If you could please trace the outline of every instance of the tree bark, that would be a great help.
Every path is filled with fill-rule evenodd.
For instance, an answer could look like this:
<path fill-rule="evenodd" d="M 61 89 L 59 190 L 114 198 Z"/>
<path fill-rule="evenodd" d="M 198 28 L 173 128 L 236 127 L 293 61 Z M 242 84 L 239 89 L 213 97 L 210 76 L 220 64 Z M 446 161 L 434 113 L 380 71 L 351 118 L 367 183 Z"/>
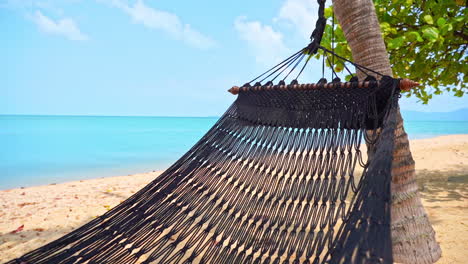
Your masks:
<path fill-rule="evenodd" d="M 392 195 L 391 222 L 394 261 L 401 263 L 413 263 L 420 264 L 433 263 L 441 257 L 441 249 L 435 239 L 435 233 L 430 223 L 421 201 L 415 176 L 415 163 L 411 154 L 407 135 L 404 129 L 402 116 L 398 110 L 397 121 L 397 128 L 395 132 L 395 149 L 393 154 L 391 191 Z M 389 76 L 393 75 L 385 45 L 381 34 L 380 27 L 372 0 L 333 0 L 335 15 L 342 28 L 351 49 L 354 62 Z M 358 73 L 359 78 L 363 77 L 363 73 Z"/>

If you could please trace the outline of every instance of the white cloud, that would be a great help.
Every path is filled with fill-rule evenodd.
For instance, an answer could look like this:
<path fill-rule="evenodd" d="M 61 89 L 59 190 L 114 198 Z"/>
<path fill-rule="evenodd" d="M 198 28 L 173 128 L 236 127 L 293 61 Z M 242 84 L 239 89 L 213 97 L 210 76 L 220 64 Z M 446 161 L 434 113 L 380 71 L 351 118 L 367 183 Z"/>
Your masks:
<path fill-rule="evenodd" d="M 291 24 L 304 38 L 309 38 L 312 31 L 315 27 L 316 22 L 318 17 L 317 15 L 318 11 L 318 5 L 316 0 L 286 0 L 281 7 L 278 15 L 277 20 L 281 21 L 282 20 L 286 22 Z"/>
<path fill-rule="evenodd" d="M 289 53 L 289 49 L 285 45 L 283 41 L 283 35 L 279 32 L 275 31 L 271 26 L 263 25 L 257 21 L 247 21 L 246 17 L 241 16 L 236 19 L 234 25 L 241 38 L 247 42 L 255 58 L 257 63 L 267 66 L 272 66 L 277 63 Z"/>
<path fill-rule="evenodd" d="M 148 6 L 141 0 L 136 1 L 134 6 L 128 5 L 121 0 L 105 0 L 104 2 L 110 3 L 112 5 L 125 11 L 132 19 L 135 23 L 139 23 L 149 28 L 160 30 L 169 34 L 175 38 L 183 41 L 195 47 L 202 49 L 207 49 L 215 46 L 215 41 L 194 29 L 188 24 L 184 24 L 178 16 L 172 13 L 156 9 Z"/>
<path fill-rule="evenodd" d="M 281 6 L 276 16 L 273 20 L 273 24 L 269 25 L 256 21 L 247 21 L 245 17 L 239 17 L 235 20 L 234 25 L 240 37 L 248 43 L 249 47 L 253 52 L 257 62 L 263 65 L 273 66 L 273 64 L 290 55 L 290 51 L 284 41 L 286 33 L 293 40 L 297 40 L 297 38 L 293 38 L 293 34 L 300 34 L 300 41 L 297 46 L 306 45 L 311 33 L 314 28 L 317 19 L 318 5 L 316 0 L 285 0 Z M 288 32 L 279 23 L 290 25 Z M 281 31 L 274 29 L 272 26 L 278 26 L 284 30 Z"/>
<path fill-rule="evenodd" d="M 73 19 L 69 18 L 65 18 L 55 21 L 47 16 L 43 15 L 41 11 L 36 11 L 33 17 L 33 21 L 36 23 L 40 30 L 46 33 L 63 36 L 71 40 L 87 40 L 88 36 L 82 33 L 78 27 Z"/>

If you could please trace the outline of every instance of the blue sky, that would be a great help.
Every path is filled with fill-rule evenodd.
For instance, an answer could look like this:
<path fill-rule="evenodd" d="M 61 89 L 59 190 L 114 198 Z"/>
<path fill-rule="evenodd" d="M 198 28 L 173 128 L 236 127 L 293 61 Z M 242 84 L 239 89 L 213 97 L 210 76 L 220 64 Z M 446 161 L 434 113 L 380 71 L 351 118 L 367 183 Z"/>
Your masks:
<path fill-rule="evenodd" d="M 128 115 L 191 116 L 213 116 L 222 114 L 235 98 L 225 91 L 233 85 L 240 85 L 251 79 L 283 58 L 306 45 L 316 18 L 316 0 L 207 1 L 145 0 L 0 0 L 0 25 L 2 32 L 0 43 L 0 93 L 0 114 Z M 414 99 L 402 99 L 401 104 L 403 110 L 436 111 L 451 111 L 468 106 L 468 98 L 457 98 L 447 94 L 436 97 L 425 107 Z M 317 81 L 320 77 L 320 64 L 308 68 L 303 81 Z"/>

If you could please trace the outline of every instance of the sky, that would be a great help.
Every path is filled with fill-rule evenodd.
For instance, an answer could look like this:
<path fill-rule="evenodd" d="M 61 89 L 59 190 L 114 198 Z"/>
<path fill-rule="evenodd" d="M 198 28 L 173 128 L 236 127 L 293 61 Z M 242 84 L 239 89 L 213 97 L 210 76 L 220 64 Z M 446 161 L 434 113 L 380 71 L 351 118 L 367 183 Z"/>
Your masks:
<path fill-rule="evenodd" d="M 220 116 L 236 97 L 226 92 L 231 86 L 243 84 L 308 44 L 308 39 L 316 20 L 317 5 L 315 0 L 286 0 L 228 1 L 200 0 L 194 1 L 168 0 L 0 0 L 0 94 L 0 114 L 85 115 L 164 116 Z M 423 105 L 414 98 L 401 98 L 401 109 L 431 112 L 453 111 L 468 106 L 468 97 L 456 98 L 447 93 L 431 100 L 428 105 Z M 321 77 L 320 62 L 312 62 L 300 82 L 316 82 Z"/>

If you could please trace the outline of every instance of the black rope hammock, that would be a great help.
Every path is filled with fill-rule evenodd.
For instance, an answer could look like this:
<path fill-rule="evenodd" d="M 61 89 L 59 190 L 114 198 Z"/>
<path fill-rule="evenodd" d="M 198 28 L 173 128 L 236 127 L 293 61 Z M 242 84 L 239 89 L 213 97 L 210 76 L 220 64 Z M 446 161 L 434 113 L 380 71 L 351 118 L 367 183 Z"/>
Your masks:
<path fill-rule="evenodd" d="M 390 182 L 396 114 L 401 80 L 392 78 L 346 60 L 320 45 L 320 41 L 326 21 L 324 17 L 324 0 L 319 0 L 319 17 L 309 45 L 242 87 L 233 87 L 230 91 L 239 96 L 219 120 L 192 148 L 167 170 L 141 190 L 108 212 L 63 237 L 7 263 L 12 264 L 69 263 L 330 263 L 393 263 L 390 230 Z M 354 65 L 356 69 L 367 74 L 379 75 L 380 81 L 370 75 L 360 83 L 355 76 L 348 82 L 341 82 L 333 71 L 333 81 L 329 83 L 323 78 L 317 84 L 299 84 L 297 80 L 312 56 L 320 50 L 328 61 L 328 55 Z M 360 150 L 362 143 L 367 143 L 372 158 L 364 158 Z M 294 79 L 286 86 L 285 79 L 295 75 Z M 279 84 L 272 84 L 280 76 Z"/>

